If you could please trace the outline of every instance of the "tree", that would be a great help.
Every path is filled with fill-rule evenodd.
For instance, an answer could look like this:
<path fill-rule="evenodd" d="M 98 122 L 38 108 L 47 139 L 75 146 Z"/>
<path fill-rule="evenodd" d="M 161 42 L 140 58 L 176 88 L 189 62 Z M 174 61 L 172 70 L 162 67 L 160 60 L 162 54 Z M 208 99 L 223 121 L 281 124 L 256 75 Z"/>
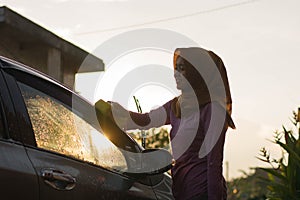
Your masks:
<path fill-rule="evenodd" d="M 227 182 L 227 191 L 228 199 L 233 200 L 265 200 L 266 198 L 267 191 L 265 183 L 263 183 L 257 178 L 260 177 L 267 177 L 267 173 L 264 171 L 258 168 L 253 168 L 253 173 L 247 173 L 243 171 L 244 176 L 237 178 Z"/>

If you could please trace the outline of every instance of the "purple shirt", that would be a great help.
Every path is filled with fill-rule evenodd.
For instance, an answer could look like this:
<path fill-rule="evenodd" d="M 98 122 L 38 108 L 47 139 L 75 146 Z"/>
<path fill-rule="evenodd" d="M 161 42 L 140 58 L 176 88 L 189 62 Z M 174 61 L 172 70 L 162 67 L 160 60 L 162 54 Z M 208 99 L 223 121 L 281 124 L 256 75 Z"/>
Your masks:
<path fill-rule="evenodd" d="M 173 194 L 176 200 L 187 200 L 199 196 L 208 196 L 208 200 L 221 200 L 226 199 L 226 184 L 222 174 L 223 168 L 223 150 L 225 139 L 225 135 L 227 128 L 227 124 L 222 125 L 221 129 L 217 129 L 218 125 L 212 118 L 212 109 L 216 114 L 213 118 L 217 115 L 222 116 L 224 113 L 224 109 L 217 103 L 209 103 L 200 107 L 200 110 L 190 113 L 186 116 L 179 118 L 176 117 L 171 108 L 172 100 L 162 106 L 149 112 L 149 113 L 142 114 L 131 112 L 130 115 L 134 122 L 138 124 L 140 129 L 148 129 L 154 127 L 158 127 L 163 125 L 170 124 L 172 127 L 170 134 L 173 156 L 176 162 L 172 169 L 173 189 Z M 214 141 L 207 142 L 203 143 L 207 134 L 211 134 L 212 137 L 215 137 Z M 129 122 L 127 129 L 133 128 L 137 128 L 137 125 L 131 124 Z M 200 156 L 199 155 L 200 148 L 208 151 Z"/>

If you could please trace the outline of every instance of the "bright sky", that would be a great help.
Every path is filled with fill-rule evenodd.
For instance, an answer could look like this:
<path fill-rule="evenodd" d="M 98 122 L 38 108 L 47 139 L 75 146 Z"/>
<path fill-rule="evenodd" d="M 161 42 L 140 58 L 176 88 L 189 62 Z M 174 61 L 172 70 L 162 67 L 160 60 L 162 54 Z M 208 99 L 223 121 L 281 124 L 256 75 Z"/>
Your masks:
<path fill-rule="evenodd" d="M 280 129 L 283 124 L 289 127 L 293 127 L 289 119 L 292 115 L 292 111 L 298 108 L 300 99 L 299 86 L 300 62 L 299 56 L 300 50 L 300 0 L 255 0 L 251 1 L 243 0 L 193 0 L 181 1 L 167 0 L 163 1 L 157 0 L 148 1 L 144 0 L 46 0 L 42 2 L 38 0 L 2 0 L 1 4 L 5 5 L 62 37 L 91 52 L 114 36 L 128 31 L 146 28 L 166 29 L 183 35 L 197 43 L 202 47 L 215 51 L 223 60 L 226 65 L 233 98 L 233 116 L 238 130 L 228 132 L 225 150 L 225 161 L 229 161 L 229 177 L 237 177 L 243 174 L 238 171 L 244 169 L 247 173 L 250 167 L 264 166 L 262 162 L 255 158 L 259 153 L 260 148 L 266 146 L 274 156 L 279 153 L 268 139 L 272 139 L 274 131 Z M 95 86 L 99 78 L 99 74 L 91 74 L 87 76 L 77 76 L 76 88 L 89 99 L 94 102 L 99 97 L 109 100 L 110 96 L 108 88 L 114 88 L 113 84 L 118 82 L 122 77 L 122 73 L 127 73 L 137 66 L 153 64 L 172 67 L 172 54 L 157 50 L 131 53 L 116 60 L 107 72 L 110 76 L 102 75 L 101 81 L 106 81 L 101 93 L 95 94 Z M 138 97 L 142 106 L 146 110 L 163 103 L 175 95 L 174 91 L 157 85 L 153 87 L 136 88 L 132 93 Z M 127 106 L 131 109 L 135 109 L 130 101 Z"/>

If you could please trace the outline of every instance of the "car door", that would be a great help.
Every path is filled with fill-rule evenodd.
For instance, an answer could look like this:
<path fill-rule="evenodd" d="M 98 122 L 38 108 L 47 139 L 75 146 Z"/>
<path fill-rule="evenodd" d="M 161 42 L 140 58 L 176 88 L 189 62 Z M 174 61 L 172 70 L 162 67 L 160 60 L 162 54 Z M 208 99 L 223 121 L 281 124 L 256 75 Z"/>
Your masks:
<path fill-rule="evenodd" d="M 21 101 L 16 106 L 24 106 L 27 116 L 31 123 L 31 135 L 23 136 L 28 139 L 32 137 L 35 140 L 27 143 L 26 150 L 38 176 L 40 197 L 41 200 L 52 199 L 116 199 L 157 199 L 149 182 L 148 177 L 137 179 L 123 173 L 129 167 L 127 159 L 120 149 L 104 136 L 101 130 L 90 124 L 90 121 L 85 119 L 88 115 L 85 109 L 90 106 L 75 95 L 68 90 L 42 78 L 14 69 L 6 69 L 7 73 L 16 79 L 17 88 L 11 88 L 14 99 Z M 128 144 L 125 148 L 134 148 Z M 74 108 L 73 104 L 78 105 L 78 108 Z"/>
<path fill-rule="evenodd" d="M 16 118 L 16 114 L 12 106 L 10 95 L 9 95 L 7 86 L 2 76 L 2 71 L 0 67 L 0 198 L 4 200 L 30 199 L 34 200 L 38 200 L 38 182 L 36 174 L 34 169 L 27 155 L 27 153 L 20 139 L 20 130 Z"/>

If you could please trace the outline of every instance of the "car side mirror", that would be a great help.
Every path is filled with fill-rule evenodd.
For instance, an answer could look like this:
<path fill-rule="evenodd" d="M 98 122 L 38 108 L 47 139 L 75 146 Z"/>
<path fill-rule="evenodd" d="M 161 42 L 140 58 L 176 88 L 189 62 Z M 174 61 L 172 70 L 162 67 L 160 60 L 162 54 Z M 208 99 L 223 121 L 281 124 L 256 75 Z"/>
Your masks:
<path fill-rule="evenodd" d="M 142 151 L 142 170 L 144 174 L 149 175 L 154 175 L 163 173 L 171 169 L 172 165 L 172 160 L 173 160 L 171 155 L 170 152 L 164 149 L 146 149 Z"/>

